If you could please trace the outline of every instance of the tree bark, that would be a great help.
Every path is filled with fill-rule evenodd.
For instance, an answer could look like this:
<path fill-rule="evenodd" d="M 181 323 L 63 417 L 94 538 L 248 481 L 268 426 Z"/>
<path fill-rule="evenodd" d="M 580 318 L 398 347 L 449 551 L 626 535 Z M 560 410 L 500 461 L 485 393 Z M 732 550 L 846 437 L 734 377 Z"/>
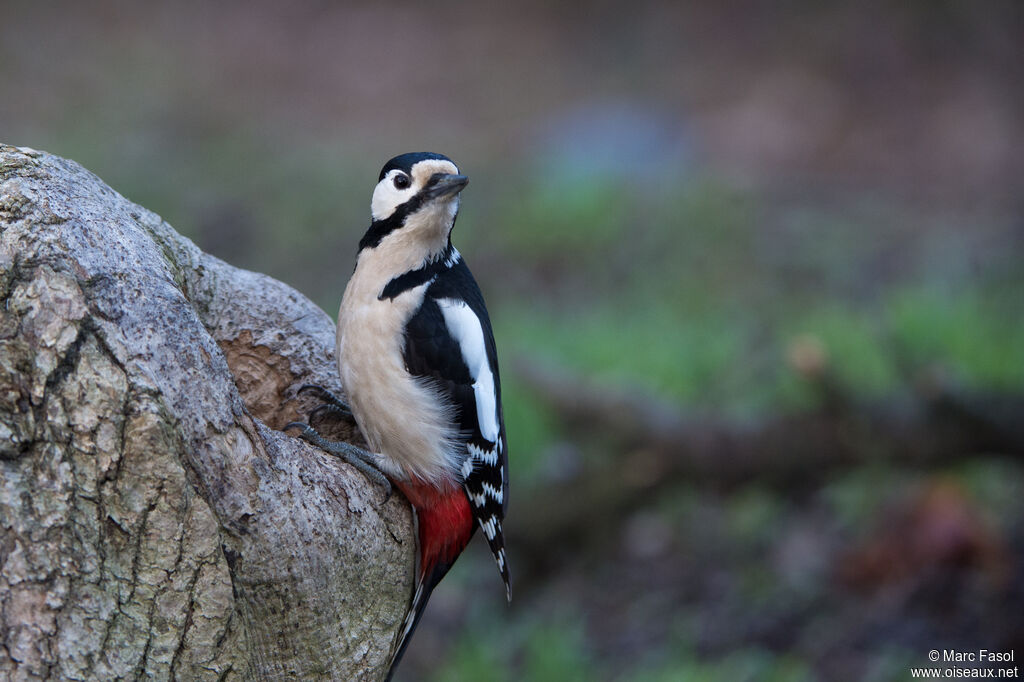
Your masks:
<path fill-rule="evenodd" d="M 78 164 L 32 150 L 0 146 L 0 466 L 0 677 L 7 679 L 381 679 L 411 594 L 414 544 L 409 506 L 397 495 L 389 499 L 349 465 L 277 430 L 308 407 L 294 393 L 305 382 L 338 390 L 332 320 L 305 297 L 269 277 L 236 269 L 202 252 L 154 214 L 123 198 Z"/>

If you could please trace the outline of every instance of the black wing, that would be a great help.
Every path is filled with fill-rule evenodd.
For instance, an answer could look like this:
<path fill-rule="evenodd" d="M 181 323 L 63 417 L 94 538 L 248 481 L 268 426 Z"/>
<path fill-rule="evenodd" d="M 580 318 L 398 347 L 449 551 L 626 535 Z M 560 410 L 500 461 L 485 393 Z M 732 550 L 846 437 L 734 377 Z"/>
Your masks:
<path fill-rule="evenodd" d="M 454 260 L 428 266 L 395 279 L 382 291 L 381 298 L 393 298 L 426 282 L 430 282 L 420 307 L 406 324 L 403 355 L 406 368 L 412 375 L 429 379 L 455 407 L 458 431 L 465 448 L 462 470 L 463 488 L 476 522 L 484 532 L 510 598 L 510 577 L 501 524 L 507 508 L 508 495 L 507 447 L 501 402 L 496 350 L 489 318 L 478 286 L 462 259 L 456 256 Z M 459 332 L 449 329 L 443 306 L 451 307 L 454 302 L 461 302 L 476 316 L 483 336 L 484 349 L 493 380 L 494 402 L 498 427 L 494 440 L 485 437 L 478 411 L 473 375 L 464 358 Z M 389 671 L 388 680 L 405 651 L 433 589 L 446 574 L 451 564 L 442 563 L 435 567 L 417 586 L 403 634 Z"/>
<path fill-rule="evenodd" d="M 428 287 L 421 307 L 407 323 L 404 356 L 406 367 L 411 374 L 432 379 L 456 409 L 459 431 L 466 446 L 466 457 L 463 469 L 463 486 L 475 518 L 485 535 L 509 593 L 510 580 L 501 525 L 508 503 L 507 443 L 501 405 L 501 397 L 496 348 L 490 322 L 479 287 L 465 263 L 460 259 L 453 266 L 438 273 Z M 489 368 L 492 376 L 498 431 L 493 440 L 485 435 L 474 389 L 474 378 L 464 359 L 461 338 L 448 327 L 442 307 L 456 301 L 464 303 L 479 321 Z"/>

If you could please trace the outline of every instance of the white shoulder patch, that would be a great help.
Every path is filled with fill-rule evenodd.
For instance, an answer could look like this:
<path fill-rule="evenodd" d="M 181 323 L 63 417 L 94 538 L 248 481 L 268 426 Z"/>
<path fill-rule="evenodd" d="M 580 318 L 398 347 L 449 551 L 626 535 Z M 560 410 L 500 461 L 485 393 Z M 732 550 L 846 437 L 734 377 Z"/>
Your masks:
<path fill-rule="evenodd" d="M 473 386 L 480 432 L 483 437 L 492 442 L 496 442 L 499 432 L 494 377 L 488 361 L 483 330 L 480 321 L 465 302 L 454 299 L 439 299 L 438 304 L 444 317 L 449 332 L 459 345 L 464 360 L 474 381 Z"/>

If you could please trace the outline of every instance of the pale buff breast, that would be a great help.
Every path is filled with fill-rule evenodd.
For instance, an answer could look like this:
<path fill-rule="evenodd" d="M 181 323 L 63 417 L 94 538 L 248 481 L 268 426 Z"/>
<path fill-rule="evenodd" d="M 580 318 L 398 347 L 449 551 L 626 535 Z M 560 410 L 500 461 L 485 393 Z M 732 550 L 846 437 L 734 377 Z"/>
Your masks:
<path fill-rule="evenodd" d="M 406 292 L 393 299 L 378 300 L 378 295 L 389 280 L 379 274 L 387 271 L 379 265 L 394 262 L 395 253 L 387 253 L 394 244 L 382 244 L 379 248 L 362 251 L 356 269 L 346 289 L 339 313 L 337 348 L 340 377 L 357 422 L 371 450 L 382 454 L 394 468 L 389 474 L 397 478 L 417 477 L 434 484 L 455 477 L 461 465 L 452 408 L 442 403 L 435 390 L 406 371 L 403 356 L 403 332 L 405 324 L 418 308 L 427 284 Z"/>

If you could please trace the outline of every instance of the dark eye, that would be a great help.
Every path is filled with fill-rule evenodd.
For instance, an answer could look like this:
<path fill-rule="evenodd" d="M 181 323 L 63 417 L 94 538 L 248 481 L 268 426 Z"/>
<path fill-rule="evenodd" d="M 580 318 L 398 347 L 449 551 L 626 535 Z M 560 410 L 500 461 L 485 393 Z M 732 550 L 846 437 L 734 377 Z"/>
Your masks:
<path fill-rule="evenodd" d="M 411 183 L 410 179 L 406 174 L 399 173 L 394 177 L 393 182 L 394 186 L 399 190 L 403 190 L 409 187 Z"/>

